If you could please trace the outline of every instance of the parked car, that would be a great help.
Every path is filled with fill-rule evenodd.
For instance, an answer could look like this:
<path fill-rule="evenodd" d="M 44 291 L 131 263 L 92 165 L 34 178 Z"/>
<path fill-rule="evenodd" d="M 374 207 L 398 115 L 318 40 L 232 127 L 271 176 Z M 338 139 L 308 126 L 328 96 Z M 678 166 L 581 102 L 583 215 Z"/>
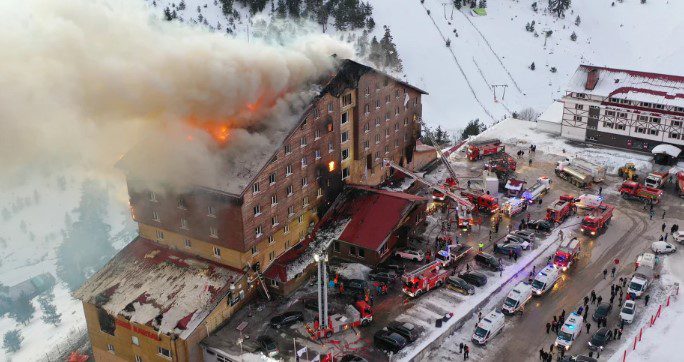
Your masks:
<path fill-rule="evenodd" d="M 511 255 L 511 252 L 517 256 L 521 256 L 522 254 L 523 249 L 520 245 L 512 243 L 507 244 L 503 243 L 501 244 L 495 244 L 493 250 L 494 254 L 498 254 L 507 255 L 505 256 Z"/>
<path fill-rule="evenodd" d="M 489 254 L 480 252 L 474 257 L 476 264 L 477 264 L 484 268 L 489 269 L 493 271 L 498 271 L 503 270 L 503 267 L 497 258 Z"/>
<path fill-rule="evenodd" d="M 487 284 L 487 276 L 484 274 L 480 272 L 476 271 L 469 271 L 458 275 L 460 276 L 459 277 L 468 283 L 475 286 L 481 287 Z"/>
<path fill-rule="evenodd" d="M 673 240 L 677 242 L 677 243 L 684 244 L 684 231 L 676 231 L 671 235 L 673 236 Z"/>
<path fill-rule="evenodd" d="M 637 307 L 636 302 L 632 300 L 628 300 L 626 301 L 625 301 L 623 306 L 620 312 L 620 319 L 626 323 L 631 323 L 633 322 Z"/>
<path fill-rule="evenodd" d="M 419 329 L 413 323 L 403 322 L 394 321 L 389 323 L 387 329 L 390 331 L 397 333 L 406 339 L 408 343 L 415 341 L 419 336 Z"/>
<path fill-rule="evenodd" d="M 360 294 L 364 294 L 368 286 L 365 280 L 359 279 L 346 279 L 342 281 L 344 288 L 344 293 L 348 295 L 354 296 Z"/>
<path fill-rule="evenodd" d="M 612 309 L 612 304 L 606 303 L 601 303 L 596 309 L 592 317 L 593 320 L 596 321 L 603 318 L 607 318 L 607 317 Z"/>
<path fill-rule="evenodd" d="M 276 342 L 272 338 L 268 336 L 262 335 L 257 338 L 257 342 L 261 350 L 265 355 L 269 357 L 273 357 L 278 354 L 278 350 Z"/>
<path fill-rule="evenodd" d="M 403 265 L 395 263 L 384 263 L 375 268 L 377 271 L 381 271 L 386 272 L 393 273 L 396 275 L 401 275 L 405 272 L 405 267 Z"/>
<path fill-rule="evenodd" d="M 425 257 L 424 253 L 422 251 L 414 249 L 408 248 L 402 248 L 404 249 L 399 249 L 395 251 L 395 256 L 415 261 L 423 261 Z"/>
<path fill-rule="evenodd" d="M 509 234 L 504 238 L 503 243 L 506 244 L 515 244 L 520 245 L 523 250 L 528 250 L 532 244 L 524 238 L 518 235 L 513 234 Z"/>
<path fill-rule="evenodd" d="M 289 311 L 291 312 L 286 312 L 279 315 L 275 316 L 270 320 L 270 324 L 273 328 L 278 329 L 282 327 L 287 327 L 294 324 L 298 322 L 302 322 L 304 319 L 302 311 Z"/>
<path fill-rule="evenodd" d="M 396 278 L 397 277 L 395 273 L 387 271 L 375 270 L 374 270 L 369 273 L 369 279 L 372 281 L 378 281 L 386 283 L 392 283 Z"/>
<path fill-rule="evenodd" d="M 374 336 L 374 345 L 381 350 L 395 353 L 400 351 L 402 349 L 407 345 L 406 339 L 397 333 L 387 330 L 381 330 L 376 332 Z"/>
<path fill-rule="evenodd" d="M 516 230 L 511 233 L 526 240 L 532 244 L 533 244 L 536 239 L 536 235 L 533 231 L 529 230 Z"/>
<path fill-rule="evenodd" d="M 676 250 L 676 246 L 670 243 L 663 241 L 655 241 L 657 242 L 653 242 L 651 246 L 651 250 L 656 254 L 667 254 L 674 253 Z"/>
<path fill-rule="evenodd" d="M 536 230 L 546 232 L 550 232 L 553 228 L 553 223 L 547 220 L 541 219 L 537 220 L 533 220 L 528 223 L 527 222 L 528 229 Z"/>
<path fill-rule="evenodd" d="M 348 355 L 344 355 L 340 360 L 342 362 L 366 362 L 368 361 L 364 358 L 356 355 L 350 354 L 346 354 Z"/>
<path fill-rule="evenodd" d="M 447 288 L 455 291 L 465 295 L 471 295 L 475 293 L 475 288 L 470 284 L 463 279 L 459 277 L 455 276 L 450 276 L 447 280 L 446 286 Z"/>
<path fill-rule="evenodd" d="M 613 335 L 612 330 L 604 327 L 596 331 L 593 335 L 588 343 L 590 349 L 595 350 L 603 350 L 607 343 L 613 339 Z"/>

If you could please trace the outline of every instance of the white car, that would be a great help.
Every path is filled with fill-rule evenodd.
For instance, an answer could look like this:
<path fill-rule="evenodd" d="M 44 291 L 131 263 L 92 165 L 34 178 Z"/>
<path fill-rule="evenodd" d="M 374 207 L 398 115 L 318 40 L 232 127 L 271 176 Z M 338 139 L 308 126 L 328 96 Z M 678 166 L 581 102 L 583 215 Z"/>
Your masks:
<path fill-rule="evenodd" d="M 681 244 L 684 244 L 684 231 L 677 231 L 672 234 L 673 238 L 673 241 L 677 242 Z"/>
<path fill-rule="evenodd" d="M 667 254 L 674 253 L 676 250 L 676 246 L 667 242 L 663 241 L 657 241 L 652 243 L 651 248 L 654 253 L 659 254 Z"/>
<path fill-rule="evenodd" d="M 631 323 L 633 322 L 637 307 L 636 302 L 632 300 L 626 300 L 620 312 L 620 319 L 626 323 Z"/>
<path fill-rule="evenodd" d="M 422 251 L 408 248 L 404 248 L 406 249 L 400 249 L 395 252 L 395 256 L 416 261 L 423 261 L 425 257 L 424 253 Z"/>

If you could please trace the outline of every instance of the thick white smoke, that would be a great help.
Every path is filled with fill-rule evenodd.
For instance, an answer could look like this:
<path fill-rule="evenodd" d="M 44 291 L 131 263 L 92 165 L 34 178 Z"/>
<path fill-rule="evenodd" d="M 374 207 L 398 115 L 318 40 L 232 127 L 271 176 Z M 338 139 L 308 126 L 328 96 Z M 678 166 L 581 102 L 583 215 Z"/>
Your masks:
<path fill-rule="evenodd" d="M 269 45 L 233 39 L 223 34 L 160 19 L 139 0 L 68 0 L 0 1 L 3 20 L 0 24 L 0 163 L 5 181 L 23 173 L 28 166 L 60 165 L 78 161 L 107 171 L 119 157 L 142 139 L 147 138 L 163 129 L 176 129 L 190 117 L 200 120 L 219 121 L 236 116 L 237 126 L 254 127 L 254 122 L 278 122 L 278 117 L 245 117 L 246 104 L 277 105 L 285 94 L 301 92 L 307 84 L 334 68 L 332 54 L 350 58 L 353 53 L 351 47 L 324 35 L 303 35 L 290 39 L 286 45 Z M 279 126 L 256 124 L 266 129 Z"/>

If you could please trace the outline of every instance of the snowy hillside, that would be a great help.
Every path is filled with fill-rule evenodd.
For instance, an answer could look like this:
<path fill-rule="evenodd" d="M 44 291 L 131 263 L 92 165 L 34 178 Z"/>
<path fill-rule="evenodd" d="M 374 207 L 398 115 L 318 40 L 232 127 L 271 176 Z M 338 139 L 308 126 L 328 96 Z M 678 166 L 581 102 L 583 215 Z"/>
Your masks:
<path fill-rule="evenodd" d="M 460 12 L 444 4 L 443 0 L 371 0 L 375 22 L 375 35 L 381 35 L 383 25 L 389 25 L 402 58 L 407 79 L 431 94 L 425 98 L 424 115 L 428 122 L 450 129 L 461 129 L 470 119 L 479 118 L 489 123 L 528 106 L 540 113 L 555 99 L 561 96 L 565 83 L 580 63 L 584 63 L 665 73 L 684 74 L 684 68 L 675 60 L 684 57 L 684 43 L 674 40 L 684 38 L 684 24 L 674 14 L 684 14 L 684 2 L 667 0 L 648 0 L 645 5 L 636 0 L 619 1 L 605 0 L 574 0 L 564 19 L 559 19 L 544 10 L 545 1 L 537 1 L 539 8 L 535 13 L 531 6 L 533 0 L 501 0 L 488 2 L 487 16 L 473 16 L 465 6 Z M 219 22 L 224 29 L 227 23 L 219 2 L 208 0 L 187 0 L 185 10 L 179 13 L 185 20 L 198 17 L 197 5 L 210 26 L 215 28 Z M 246 36 L 248 11 L 240 11 L 242 18 L 236 25 L 237 36 Z M 173 4 L 175 0 L 156 1 L 158 11 Z M 502 101 L 503 88 L 497 88 L 497 103 L 491 85 L 508 85 Z M 533 21 L 537 35 L 524 29 L 526 24 Z M 269 16 L 270 8 L 268 4 L 262 16 Z M 553 31 L 547 40 L 543 33 L 548 31 Z M 576 42 L 570 39 L 573 32 L 577 35 Z M 537 70 L 528 69 L 533 61 Z M 447 37 L 451 42 L 449 49 L 445 44 Z M 574 24 L 579 15 L 579 25 Z"/>

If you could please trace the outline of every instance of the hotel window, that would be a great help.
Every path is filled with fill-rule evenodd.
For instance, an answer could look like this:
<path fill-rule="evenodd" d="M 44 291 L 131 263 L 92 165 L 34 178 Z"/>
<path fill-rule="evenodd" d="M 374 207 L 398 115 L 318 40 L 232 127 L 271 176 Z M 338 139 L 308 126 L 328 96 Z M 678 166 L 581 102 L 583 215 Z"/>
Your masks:
<path fill-rule="evenodd" d="M 344 112 L 341 116 L 341 124 L 346 124 L 348 121 L 348 112 Z"/>
<path fill-rule="evenodd" d="M 304 168 L 307 166 L 307 160 L 306 156 L 304 157 L 302 157 L 301 162 L 301 167 Z"/>
<path fill-rule="evenodd" d="M 251 249 L 252 256 L 253 255 L 254 255 L 258 253 L 258 249 L 257 245 L 253 245 Z"/>
<path fill-rule="evenodd" d="M 648 116 L 640 115 L 639 117 L 638 115 L 638 120 L 640 121 L 647 122 L 649 118 Z"/>
<path fill-rule="evenodd" d="M 255 182 L 252 187 L 253 191 L 254 195 L 255 194 L 259 192 L 260 192 L 260 187 L 258 182 Z"/>
<path fill-rule="evenodd" d="M 271 197 L 271 204 L 273 205 L 277 205 L 278 201 L 277 198 L 277 194 L 273 194 Z"/>
<path fill-rule="evenodd" d="M 286 177 L 292 175 L 292 165 L 290 164 L 289 163 L 286 167 Z"/>
<path fill-rule="evenodd" d="M 375 121 L 375 126 L 378 127 L 380 126 L 380 121 L 381 120 L 377 119 Z"/>
<path fill-rule="evenodd" d="M 318 108 L 314 108 L 313 114 L 314 112 L 314 117 L 317 118 L 319 117 L 320 113 Z"/>
<path fill-rule="evenodd" d="M 653 135 L 657 136 L 659 133 L 659 131 L 654 129 L 649 129 L 648 132 L 649 135 Z"/>
<path fill-rule="evenodd" d="M 318 188 L 317 191 L 317 197 L 322 197 L 323 195 L 322 188 Z"/>
<path fill-rule="evenodd" d="M 141 362 L 143 361 L 141 357 L 137 355 L 135 355 L 135 362 Z"/>
<path fill-rule="evenodd" d="M 307 177 L 303 177 L 301 180 L 301 185 L 303 188 L 307 186 L 308 186 L 308 179 Z"/>
<path fill-rule="evenodd" d="M 111 344 L 107 344 L 107 349 L 110 353 L 114 354 L 115 353 L 114 346 Z"/>
<path fill-rule="evenodd" d="M 342 143 L 347 142 L 349 138 L 348 131 L 346 131 L 341 134 L 341 141 Z"/>
<path fill-rule="evenodd" d="M 400 111 L 399 107 L 396 107 L 395 110 L 395 115 L 399 115 Z"/>
<path fill-rule="evenodd" d="M 664 109 L 664 105 L 660 104 L 653 104 L 653 108 L 658 109 L 662 109 L 660 110 Z"/>
<path fill-rule="evenodd" d="M 158 213 L 156 212 L 158 211 L 152 211 L 152 217 L 154 221 L 160 222 L 160 218 Z"/>
<path fill-rule="evenodd" d="M 407 126 L 409 122 L 408 123 L 408 118 L 405 118 L 403 123 L 405 127 L 406 126 Z"/>
<path fill-rule="evenodd" d="M 358 251 L 358 256 L 361 258 L 365 258 L 365 249 L 361 248 L 359 248 Z"/>
<path fill-rule="evenodd" d="M 620 130 L 625 130 L 626 128 L 627 127 L 623 124 L 616 124 L 615 127 L 615 129 Z"/>
<path fill-rule="evenodd" d="M 256 205 L 253 207 L 254 215 L 255 216 L 261 215 L 261 209 L 260 205 Z"/>
<path fill-rule="evenodd" d="M 614 128 L 614 123 L 610 122 L 603 122 L 603 127 L 608 128 Z"/>
<path fill-rule="evenodd" d="M 316 140 L 320 139 L 320 130 L 318 129 L 316 129 L 314 133 L 315 137 L 315 141 Z"/>
<path fill-rule="evenodd" d="M 672 133 L 669 133 L 669 138 L 676 139 L 680 138 L 679 137 L 679 134 L 674 132 L 670 132 Z"/>
<path fill-rule="evenodd" d="M 187 205 L 185 199 L 181 197 L 179 197 L 178 200 L 178 208 L 183 209 L 187 209 Z"/>
<path fill-rule="evenodd" d="M 388 121 L 390 118 L 390 113 L 388 112 L 386 112 L 385 117 L 385 121 Z"/>
<path fill-rule="evenodd" d="M 375 157 L 376 160 L 380 159 L 380 153 L 381 152 L 377 151 L 376 150 Z"/>
<path fill-rule="evenodd" d="M 605 111 L 605 115 L 608 116 L 615 116 L 615 112 L 613 111 Z"/>
<path fill-rule="evenodd" d="M 155 192 L 151 191 L 149 193 L 149 200 L 153 202 L 157 202 L 157 196 Z"/>
<path fill-rule="evenodd" d="M 390 96 L 388 95 L 386 95 L 385 100 L 386 103 L 390 103 Z"/>
<path fill-rule="evenodd" d="M 293 205 L 292 205 L 288 207 L 288 216 L 291 216 L 295 214 L 295 210 Z"/>
<path fill-rule="evenodd" d="M 255 228 L 255 236 L 258 238 L 262 236 L 263 234 L 263 227 L 260 225 Z"/>
<path fill-rule="evenodd" d="M 292 185 L 288 185 L 286 188 L 286 190 L 287 196 L 291 196 L 293 193 L 293 189 Z"/>
<path fill-rule="evenodd" d="M 270 253 L 269 251 L 269 261 L 273 261 L 275 257 L 275 251 L 271 251 Z"/>
<path fill-rule="evenodd" d="M 349 158 L 349 149 L 343 149 L 342 152 L 342 160 L 345 160 Z"/>
<path fill-rule="evenodd" d="M 395 98 L 396 98 L 398 99 L 400 95 L 400 93 L 398 89 L 396 90 L 395 91 Z"/>
<path fill-rule="evenodd" d="M 287 144 L 286 146 L 285 144 L 284 151 L 287 156 L 288 155 L 291 153 L 291 145 Z"/>
<path fill-rule="evenodd" d="M 343 95 L 342 100 L 342 105 L 345 106 L 351 105 L 352 101 L 352 96 L 350 92 L 349 94 L 347 94 Z"/>
<path fill-rule="evenodd" d="M 682 126 L 682 121 L 676 120 L 672 120 L 671 123 L 672 126 L 678 127 Z"/>
<path fill-rule="evenodd" d="M 139 346 L 139 340 L 137 336 L 131 336 L 131 340 L 133 345 Z"/>
<path fill-rule="evenodd" d="M 305 207 L 309 205 L 309 199 L 308 197 L 304 197 L 303 200 L 303 207 Z"/>
<path fill-rule="evenodd" d="M 369 104 L 365 104 L 364 107 L 364 112 L 365 114 L 369 114 L 370 112 Z"/>
<path fill-rule="evenodd" d="M 389 147 L 390 146 L 386 145 L 385 144 L 384 149 L 385 154 L 388 154 L 389 152 Z"/>
<path fill-rule="evenodd" d="M 619 114 L 618 112 L 618 117 L 623 118 L 627 118 L 627 113 L 620 112 Z"/>
<path fill-rule="evenodd" d="M 271 223 L 273 228 L 274 227 L 278 225 L 279 223 L 277 217 L 278 216 L 273 216 L 271 219 Z"/>
<path fill-rule="evenodd" d="M 284 230 L 284 234 L 288 234 L 290 232 L 290 228 L 289 225 L 285 225 Z M 287 247 L 290 245 L 286 246 Z"/>
<path fill-rule="evenodd" d="M 350 172 L 348 166 L 347 168 L 343 168 L 342 173 L 342 178 L 345 179 L 349 177 L 350 176 Z"/>
<path fill-rule="evenodd" d="M 315 159 L 317 160 L 321 158 L 321 155 L 320 150 L 316 149 L 315 152 Z"/>
<path fill-rule="evenodd" d="M 395 132 L 398 132 L 399 130 L 399 124 L 395 124 L 394 127 Z"/>
<path fill-rule="evenodd" d="M 661 120 L 661 118 L 655 117 L 651 117 L 650 120 L 651 123 L 655 123 L 659 124 Z"/>
<path fill-rule="evenodd" d="M 185 239 L 184 242 L 185 247 L 187 248 L 191 248 L 192 244 L 191 246 L 191 242 L 190 239 Z"/>
<path fill-rule="evenodd" d="M 276 175 L 275 173 L 271 173 L 269 176 L 269 184 L 271 185 L 275 184 L 276 180 Z"/>
<path fill-rule="evenodd" d="M 646 129 L 645 128 L 637 127 L 635 129 L 636 134 L 637 133 L 646 133 Z"/>
<path fill-rule="evenodd" d="M 389 128 L 385 128 L 385 137 L 388 138 L 390 134 Z"/>
<path fill-rule="evenodd" d="M 300 215 L 298 218 L 298 223 L 302 224 L 300 223 L 302 223 L 304 219 L 303 215 Z"/>
<path fill-rule="evenodd" d="M 578 121 L 581 122 L 582 120 L 582 116 L 575 116 L 573 117 L 574 121 Z"/>
<path fill-rule="evenodd" d="M 172 356 L 171 351 L 162 347 L 158 347 L 158 354 L 163 355 L 161 356 L 168 358 L 169 360 Z"/>
<path fill-rule="evenodd" d="M 214 246 L 213 248 L 213 252 L 215 257 L 220 258 L 221 254 L 221 252 L 220 248 Z"/>
<path fill-rule="evenodd" d="M 363 129 L 365 133 L 369 132 L 370 131 L 370 127 L 368 121 L 366 124 L 365 122 Z"/>
<path fill-rule="evenodd" d="M 180 219 L 181 225 L 181 229 L 183 229 L 187 230 L 189 228 L 188 225 L 188 220 L 183 218 Z"/>
<path fill-rule="evenodd" d="M 389 80 L 388 78 L 384 78 L 384 86 L 388 86 L 389 84 Z"/>
<path fill-rule="evenodd" d="M 399 146 L 399 140 L 397 139 L 395 139 L 394 145 L 395 143 L 395 148 L 398 148 Z"/>
<path fill-rule="evenodd" d="M 356 253 L 356 246 L 349 246 L 349 255 L 354 255 L 355 257 Z"/>
<path fill-rule="evenodd" d="M 329 113 L 333 112 L 334 108 L 333 110 L 333 104 L 331 103 L 329 103 L 327 109 L 328 107 L 328 111 Z"/>
<path fill-rule="evenodd" d="M 586 95 L 583 93 L 577 93 L 575 94 L 577 98 L 586 98 Z"/>
<path fill-rule="evenodd" d="M 366 86 L 365 90 L 365 94 L 368 95 L 370 95 L 370 87 L 368 86 Z"/>
<path fill-rule="evenodd" d="M 334 146 L 333 142 L 329 142 L 328 149 L 329 149 L 329 153 L 332 153 L 334 150 Z"/>
<path fill-rule="evenodd" d="M 376 144 L 380 143 L 380 136 L 381 135 L 377 134 L 375 136 L 375 142 Z"/>
<path fill-rule="evenodd" d="M 404 141 L 407 141 L 408 139 L 408 135 L 406 134 L 403 135 Z"/>
<path fill-rule="evenodd" d="M 210 226 L 209 229 L 210 233 L 210 237 L 214 238 L 218 238 L 218 231 L 216 227 Z"/>
<path fill-rule="evenodd" d="M 329 121 L 326 125 L 327 132 L 329 133 L 333 132 L 333 122 L 331 121 Z"/>
<path fill-rule="evenodd" d="M 300 142 L 300 147 L 304 147 L 308 144 L 307 143 L 306 137 L 301 137 Z"/>
<path fill-rule="evenodd" d="M 376 109 L 380 108 L 380 101 L 378 100 L 376 100 Z"/>
<path fill-rule="evenodd" d="M 269 244 L 273 244 L 275 241 L 275 240 L 274 236 L 270 235 L 268 238 L 268 242 Z"/>
<path fill-rule="evenodd" d="M 367 140 L 365 140 L 363 144 L 364 145 L 364 149 L 369 149 L 369 141 Z"/>
<path fill-rule="evenodd" d="M 164 235 L 163 231 L 159 230 L 156 230 L 156 236 L 157 240 L 164 240 Z"/>
<path fill-rule="evenodd" d="M 583 110 L 584 108 L 585 107 L 581 104 L 575 104 L 575 109 L 579 110 Z"/>

